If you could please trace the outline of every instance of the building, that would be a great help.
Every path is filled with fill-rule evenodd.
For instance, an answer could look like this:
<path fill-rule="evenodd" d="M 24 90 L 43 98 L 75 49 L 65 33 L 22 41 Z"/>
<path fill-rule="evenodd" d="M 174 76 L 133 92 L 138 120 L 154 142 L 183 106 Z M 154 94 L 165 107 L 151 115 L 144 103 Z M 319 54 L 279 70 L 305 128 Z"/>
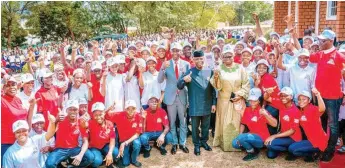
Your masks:
<path fill-rule="evenodd" d="M 345 41 L 345 1 L 275 1 L 274 4 L 274 30 L 280 34 L 283 34 L 284 30 L 287 26 L 283 19 L 288 14 L 292 15 L 292 19 L 297 23 L 297 27 L 298 37 L 302 39 L 304 30 L 311 26 L 315 26 L 315 33 L 318 34 L 322 32 L 325 27 L 331 27 L 337 36 L 337 41 Z"/>

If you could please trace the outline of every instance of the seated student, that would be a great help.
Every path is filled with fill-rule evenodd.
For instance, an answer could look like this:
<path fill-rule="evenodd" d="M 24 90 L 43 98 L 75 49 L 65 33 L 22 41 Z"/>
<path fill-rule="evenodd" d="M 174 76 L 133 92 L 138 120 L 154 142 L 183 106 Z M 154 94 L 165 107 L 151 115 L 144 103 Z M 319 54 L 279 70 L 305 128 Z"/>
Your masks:
<path fill-rule="evenodd" d="M 277 120 L 268 113 L 265 109 L 261 109 L 260 104 L 261 91 L 257 87 L 250 90 L 248 101 L 250 102 L 250 107 L 247 107 L 245 110 L 241 120 L 240 135 L 235 138 L 232 142 L 232 146 L 237 149 L 241 149 L 242 148 L 246 149 L 248 154 L 242 159 L 245 161 L 249 161 L 257 158 L 260 149 L 264 146 L 264 142 L 270 135 L 268 130 L 267 125 L 268 124 L 274 127 L 278 126 L 277 125 Z M 245 124 L 249 129 L 249 133 L 243 133 L 245 128 Z"/>
<path fill-rule="evenodd" d="M 143 116 L 145 123 L 144 128 L 146 129 L 142 132 L 145 132 L 140 136 L 140 140 L 143 147 L 144 145 L 144 158 L 146 158 L 150 157 L 150 152 L 151 148 L 149 144 L 149 141 L 154 140 L 157 142 L 157 146 L 159 147 L 160 153 L 165 156 L 167 152 L 165 148 L 166 144 L 171 143 L 172 141 L 172 136 L 170 132 L 169 131 L 170 127 L 169 126 L 169 121 L 166 112 L 162 108 L 158 107 L 159 98 L 158 100 L 158 98 L 154 96 L 150 96 L 149 101 L 148 99 L 149 108 L 145 111 L 143 112 Z"/>
<path fill-rule="evenodd" d="M 43 114 L 38 113 L 34 115 L 33 114 L 32 123 L 32 128 L 30 132 L 29 131 L 29 136 L 32 137 L 36 135 L 39 135 L 46 134 L 46 131 L 43 130 L 43 128 L 45 124 L 45 120 Z M 41 146 L 43 147 L 39 149 L 40 151 L 40 157 L 39 161 L 41 166 L 44 167 L 45 162 L 48 157 L 48 154 L 54 149 L 55 145 L 55 137 L 53 137 L 45 144 L 47 145 Z"/>
<path fill-rule="evenodd" d="M 271 103 L 279 109 L 279 117 L 281 128 L 279 133 L 272 135 L 265 140 L 265 144 L 268 149 L 267 154 L 268 158 L 273 159 L 277 157 L 280 152 L 288 151 L 288 148 L 292 143 L 297 142 L 302 140 L 302 136 L 301 131 L 299 125 L 299 120 L 301 116 L 300 112 L 293 102 L 293 93 L 292 89 L 288 87 L 284 87 L 279 94 L 280 99 L 270 97 L 266 92 L 264 96 L 264 100 Z M 285 159 L 289 160 L 291 158 L 291 154 Z"/>
<path fill-rule="evenodd" d="M 43 148 L 48 145 L 48 141 L 54 136 L 55 130 L 55 119 L 52 115 L 48 114 L 49 121 L 48 132 L 43 134 L 39 134 L 29 137 L 30 128 L 28 124 L 25 120 L 18 120 L 12 124 L 12 130 L 16 138 L 15 143 L 10 147 L 9 147 L 4 155 L 3 162 L 3 168 L 9 168 L 18 167 L 25 168 L 44 167 L 44 162 L 40 159 L 45 159 L 38 150 Z"/>
<path fill-rule="evenodd" d="M 114 126 L 112 122 L 108 120 L 105 120 L 105 108 L 104 104 L 100 102 L 96 102 L 96 103 L 92 105 L 93 118 L 89 121 L 89 126 L 90 142 L 89 147 L 90 151 L 94 154 L 95 158 L 95 159 L 91 166 L 94 167 L 98 167 L 102 165 L 103 160 L 107 161 L 106 162 L 106 166 L 111 166 L 112 164 L 115 160 L 118 155 L 118 150 L 115 146 L 115 131 Z M 105 159 L 103 159 L 103 156 L 105 156 Z"/>
<path fill-rule="evenodd" d="M 88 139 L 88 135 L 85 128 L 80 126 L 82 121 L 78 118 L 79 108 L 79 104 L 77 100 L 68 100 L 66 103 L 66 108 L 67 116 L 61 121 L 57 125 L 58 128 L 56 132 L 56 142 L 55 149 L 50 153 L 46 162 L 46 168 L 56 168 L 58 164 L 65 160 L 69 159 L 73 160 L 71 164 L 78 167 L 86 167 L 91 164 L 94 160 L 94 156 L 92 152 L 88 148 L 89 143 Z M 80 147 L 78 146 L 79 144 L 78 138 L 80 135 L 82 138 L 82 146 Z"/>
<path fill-rule="evenodd" d="M 105 118 L 116 124 L 117 130 L 118 130 L 120 146 L 119 150 L 118 159 L 121 155 L 123 161 L 119 163 L 119 167 L 127 167 L 131 163 L 137 167 L 141 167 L 141 163 L 136 159 L 139 155 L 140 150 L 141 146 L 139 135 L 141 134 L 142 130 L 141 116 L 136 111 L 136 102 L 133 100 L 126 100 L 125 107 L 126 111 L 120 112 L 110 112 L 111 110 L 107 111 Z M 131 153 L 129 152 L 131 147 Z"/>
<path fill-rule="evenodd" d="M 324 151 L 326 149 L 329 136 L 323 130 L 321 122 L 320 117 L 325 110 L 325 105 L 323 100 L 320 94 L 316 88 L 313 88 L 312 91 L 317 98 L 318 102 L 318 107 L 313 105 L 310 103 L 312 98 L 311 94 L 307 91 L 303 91 L 298 94 L 298 104 L 300 108 L 301 113 L 300 124 L 304 131 L 307 137 L 307 140 L 303 140 L 292 144 L 288 147 L 289 152 L 295 156 L 303 156 L 305 157 L 304 161 L 309 162 L 314 162 L 315 158 L 320 151 Z"/>

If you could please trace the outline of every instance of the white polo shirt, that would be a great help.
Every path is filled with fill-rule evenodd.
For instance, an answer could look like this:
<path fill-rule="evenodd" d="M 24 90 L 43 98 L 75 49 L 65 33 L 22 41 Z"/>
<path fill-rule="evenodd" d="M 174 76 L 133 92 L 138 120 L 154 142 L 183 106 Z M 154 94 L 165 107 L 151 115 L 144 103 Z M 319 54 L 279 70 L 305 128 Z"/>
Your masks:
<path fill-rule="evenodd" d="M 125 84 L 125 100 L 134 100 L 136 102 L 136 106 L 137 112 L 139 112 L 141 107 L 140 98 L 140 92 L 139 87 L 138 80 L 137 76 L 134 76 L 134 74 L 130 81 Z"/>
<path fill-rule="evenodd" d="M 161 96 L 161 92 L 165 90 L 166 85 L 166 81 L 165 79 L 163 83 L 159 83 L 157 77 L 158 79 L 158 73 L 160 72 L 156 71 L 154 74 L 152 74 L 148 71 L 143 73 L 144 88 L 143 89 L 141 101 L 142 105 L 148 105 L 148 101 L 150 96 L 154 96 L 160 98 Z"/>
<path fill-rule="evenodd" d="M 39 155 L 40 155 L 39 158 L 40 165 L 43 167 L 45 167 L 45 162 L 48 157 L 49 153 L 46 153 L 44 154 L 40 152 Z M 42 146 L 45 147 L 45 146 L 49 146 L 54 148 L 55 146 L 55 137 L 52 137 L 47 143 L 46 145 L 43 144 Z M 37 135 L 39 136 L 44 135 L 47 133 L 44 131 L 43 130 L 42 134 L 37 134 L 32 128 L 30 132 L 29 131 L 29 136 L 32 137 Z"/>
<path fill-rule="evenodd" d="M 116 74 L 116 76 L 114 76 L 109 73 L 108 74 L 105 81 L 106 83 L 105 103 L 106 110 L 108 108 L 116 102 L 115 109 L 113 112 L 119 112 L 124 111 L 124 107 L 125 91 L 126 78 L 126 74 Z M 102 82 L 101 80 L 101 86 L 102 84 L 103 80 Z"/>

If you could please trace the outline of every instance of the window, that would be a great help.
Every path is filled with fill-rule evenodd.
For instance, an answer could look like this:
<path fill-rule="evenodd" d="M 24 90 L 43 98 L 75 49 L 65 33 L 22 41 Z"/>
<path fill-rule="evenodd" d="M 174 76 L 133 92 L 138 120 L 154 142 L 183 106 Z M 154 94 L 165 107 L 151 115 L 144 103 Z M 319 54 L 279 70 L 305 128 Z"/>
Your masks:
<path fill-rule="evenodd" d="M 337 12 L 337 1 L 327 1 L 327 9 L 326 20 L 336 20 Z"/>

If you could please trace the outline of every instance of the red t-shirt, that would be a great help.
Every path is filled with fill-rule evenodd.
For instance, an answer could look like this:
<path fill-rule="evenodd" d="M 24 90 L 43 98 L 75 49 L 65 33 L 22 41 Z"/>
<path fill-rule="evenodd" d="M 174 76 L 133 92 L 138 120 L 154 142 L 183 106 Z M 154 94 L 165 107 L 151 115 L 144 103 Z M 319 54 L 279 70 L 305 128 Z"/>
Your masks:
<path fill-rule="evenodd" d="M 102 149 L 106 144 L 110 143 L 110 139 L 115 139 L 115 129 L 113 124 L 111 121 L 105 120 L 104 128 L 103 126 L 98 123 L 93 119 L 92 118 L 89 122 L 89 131 L 90 137 L 89 148 L 93 148 Z"/>
<path fill-rule="evenodd" d="M 243 63 L 242 62 L 241 56 L 242 58 L 241 54 L 237 55 L 237 53 L 234 57 L 234 62 L 239 64 Z"/>
<path fill-rule="evenodd" d="M 260 89 L 262 93 L 262 96 L 265 92 L 264 89 L 273 88 L 271 87 L 276 87 L 273 92 L 274 93 L 271 93 L 270 97 L 275 98 L 279 98 L 278 94 L 279 92 L 279 88 L 277 83 L 273 76 L 272 77 L 269 73 L 265 73 L 261 78 L 260 82 L 258 86 Z M 275 107 L 273 104 L 269 104 L 276 108 L 277 108 L 279 107 Z"/>
<path fill-rule="evenodd" d="M 119 141 L 122 142 L 123 142 L 129 139 L 134 135 L 137 133 L 139 134 L 142 133 L 142 125 L 141 116 L 137 113 L 135 113 L 132 119 L 129 119 L 127 116 L 127 112 L 125 111 L 121 112 L 113 113 L 107 113 L 106 115 L 106 119 L 112 121 L 110 122 L 116 123 L 116 125 L 119 135 Z"/>
<path fill-rule="evenodd" d="M 328 136 L 323 130 L 321 122 L 320 117 L 322 113 L 319 112 L 318 107 L 310 104 L 306 107 L 302 113 L 300 120 L 300 124 L 304 130 L 305 133 L 309 141 L 312 143 L 313 147 L 318 148 L 322 151 L 326 149 L 329 137 Z"/>
<path fill-rule="evenodd" d="M 70 67 L 64 67 L 65 74 L 68 76 L 71 75 L 73 75 L 73 73 L 75 69 Z"/>
<path fill-rule="evenodd" d="M 51 115 L 56 116 L 57 116 L 58 112 L 59 103 L 57 102 L 62 101 L 58 99 L 60 98 L 61 89 L 56 86 L 53 86 L 49 89 L 47 89 L 42 86 L 41 87 L 36 93 L 35 96 L 36 99 L 40 98 L 41 99 L 37 101 L 37 112 L 41 112 L 43 115 L 45 119 L 45 121 L 48 121 L 48 114 L 47 112 L 49 111 Z M 45 122 L 45 125 L 44 130 L 47 130 L 49 123 L 50 122 Z"/>
<path fill-rule="evenodd" d="M 181 59 L 188 62 L 189 64 L 190 62 L 191 68 L 195 67 L 194 61 L 192 59 L 185 57 L 180 57 Z"/>
<path fill-rule="evenodd" d="M 302 140 L 302 136 L 301 131 L 299 125 L 299 121 L 301 117 L 301 113 L 295 105 L 293 103 L 291 107 L 287 108 L 284 105 L 280 100 L 276 99 L 272 99 L 272 105 L 278 107 L 279 111 L 279 118 L 281 125 L 281 131 L 279 132 L 284 132 L 289 130 L 290 129 L 296 130 L 295 131 L 290 137 L 296 142 L 300 141 Z"/>
<path fill-rule="evenodd" d="M 78 118 L 77 122 L 71 123 L 67 117 L 64 120 L 59 123 L 58 124 L 56 134 L 56 143 L 55 148 L 73 148 L 78 147 L 79 144 L 78 139 L 81 134 L 82 139 L 83 138 L 88 138 L 88 133 L 87 135 L 86 129 L 80 126 L 81 122 Z"/>
<path fill-rule="evenodd" d="M 342 76 L 341 72 L 343 68 L 343 63 L 345 63 L 345 56 L 343 55 L 335 49 L 331 52 L 327 54 L 326 54 L 322 51 L 315 53 L 310 55 L 310 62 L 315 63 L 317 63 L 317 69 L 315 83 L 316 88 L 318 89 L 321 94 L 323 98 L 330 99 L 338 99 L 342 97 L 343 95 L 341 91 L 341 82 Z"/>
<path fill-rule="evenodd" d="M 247 125 L 250 132 L 251 133 L 259 135 L 262 139 L 264 142 L 270 135 L 267 126 L 268 122 L 266 118 L 262 115 L 259 113 L 260 107 L 259 105 L 257 108 L 253 110 L 251 107 L 246 107 L 246 108 L 242 117 L 241 122 L 242 124 Z"/>
<path fill-rule="evenodd" d="M 12 144 L 14 143 L 16 139 L 12 130 L 12 125 L 15 121 L 20 120 L 27 120 L 28 111 L 22 107 L 22 103 L 20 99 L 17 97 L 12 97 L 7 95 L 3 95 L 1 101 L 1 119 L 2 117 L 1 124 L 1 144 Z"/>
<path fill-rule="evenodd" d="M 155 113 L 152 113 L 150 108 L 145 111 L 147 111 L 146 122 L 146 127 L 145 132 L 154 132 L 163 131 L 164 128 L 163 127 L 169 126 L 169 121 L 166 113 L 164 109 L 160 108 L 157 109 Z"/>
<path fill-rule="evenodd" d="M 104 96 L 101 95 L 100 91 L 101 83 L 100 85 L 100 80 L 97 80 L 96 76 L 95 74 L 91 74 L 91 78 L 90 82 L 91 82 L 93 86 L 92 89 L 92 93 L 93 97 L 91 101 L 89 101 L 88 108 L 89 113 L 92 117 L 91 113 L 92 115 L 92 113 L 91 109 L 93 104 L 97 102 L 101 102 L 104 103 L 105 99 L 104 100 Z"/>

